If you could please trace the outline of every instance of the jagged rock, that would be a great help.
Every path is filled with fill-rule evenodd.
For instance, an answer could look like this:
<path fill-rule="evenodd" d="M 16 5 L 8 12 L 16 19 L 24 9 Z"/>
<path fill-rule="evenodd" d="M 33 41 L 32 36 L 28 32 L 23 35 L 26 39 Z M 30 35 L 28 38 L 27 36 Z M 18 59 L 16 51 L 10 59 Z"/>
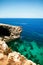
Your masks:
<path fill-rule="evenodd" d="M 27 60 L 24 56 L 17 52 L 11 52 L 13 53 L 9 53 L 8 58 L 8 65 L 37 65 L 35 63 L 30 60 Z"/>
<path fill-rule="evenodd" d="M 26 59 L 26 57 L 25 57 L 18 52 L 14 51 L 14 52 L 10 49 L 6 43 L 7 42 L 10 40 L 19 38 L 20 36 L 21 31 L 22 31 L 21 27 L 17 26 L 12 26 L 4 24 L 0 24 L 0 65 L 37 65 L 35 63 L 30 60 Z"/>
<path fill-rule="evenodd" d="M 13 39 L 16 39 L 20 37 L 20 32 L 21 34 L 22 28 L 19 26 L 14 26 L 6 24 L 0 24 L 0 39 L 2 39 L 7 42 Z"/>
<path fill-rule="evenodd" d="M 37 65 L 35 63 L 30 60 L 26 59 L 26 57 L 25 57 L 18 52 L 14 51 L 14 52 L 9 48 L 5 42 L 6 41 L 0 40 L 0 65 Z M 4 62 L 4 63 L 3 64 L 3 62 Z"/>
<path fill-rule="evenodd" d="M 30 60 L 26 60 L 24 64 L 25 65 L 36 65 L 36 63 L 35 63 Z"/>
<path fill-rule="evenodd" d="M 0 40 L 0 52 L 2 49 L 3 52 L 7 50 L 5 49 L 8 49 L 8 47 L 6 43 L 5 42 L 5 41 Z"/>
<path fill-rule="evenodd" d="M 10 55 L 5 55 L 2 53 L 0 53 L 0 65 L 37 65 L 35 63 L 30 60 L 26 59 L 24 56 L 19 53 L 15 51 L 11 53 L 8 54 Z"/>
<path fill-rule="evenodd" d="M 5 41 L 0 40 L 0 53 L 5 53 L 3 54 L 9 55 L 7 54 L 13 51 L 8 47 L 8 46 Z"/>

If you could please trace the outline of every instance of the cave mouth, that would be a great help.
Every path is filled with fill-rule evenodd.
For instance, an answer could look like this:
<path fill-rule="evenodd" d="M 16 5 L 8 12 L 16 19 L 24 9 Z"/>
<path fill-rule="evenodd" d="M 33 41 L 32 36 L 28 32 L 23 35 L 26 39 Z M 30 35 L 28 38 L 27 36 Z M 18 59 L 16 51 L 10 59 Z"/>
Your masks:
<path fill-rule="evenodd" d="M 8 28 L 6 27 L 0 26 L 0 36 L 10 36 L 10 32 Z"/>

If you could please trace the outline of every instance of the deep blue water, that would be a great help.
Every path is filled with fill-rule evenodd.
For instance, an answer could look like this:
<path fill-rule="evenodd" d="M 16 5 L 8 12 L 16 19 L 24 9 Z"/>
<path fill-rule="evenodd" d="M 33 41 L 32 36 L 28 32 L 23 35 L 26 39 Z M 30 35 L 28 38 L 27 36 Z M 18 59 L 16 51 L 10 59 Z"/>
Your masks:
<path fill-rule="evenodd" d="M 20 18 L 22 19 L 17 18 L 19 19 L 15 18 L 10 18 L 12 19 L 8 18 L 4 18 L 2 19 L 1 17 L 0 22 L 1 23 L 2 23 L 14 25 L 18 25 L 23 27 L 23 30 L 27 31 L 26 30 L 29 32 L 29 31 L 34 32 L 42 33 L 43 35 L 43 19 L 27 19 L 29 18 L 25 19 Z"/>
<path fill-rule="evenodd" d="M 36 41 L 43 42 L 43 19 L 36 19 L 32 18 L 34 19 L 29 18 L 31 19 L 26 18 L 28 19 L 18 18 L 19 19 L 15 18 L 0 18 L 0 23 L 10 24 L 13 25 L 17 25 L 18 27 L 18 25 L 22 27 L 23 31 L 22 32 L 22 36 L 23 40 L 24 38 L 28 40 L 32 40 L 35 39 Z M 39 42 L 39 44 L 40 44 L 40 43 Z"/>
<path fill-rule="evenodd" d="M 12 41 L 8 43 L 7 43 L 10 48 L 11 46 L 12 50 L 14 50 L 21 53 L 22 54 L 29 59 L 33 61 L 38 64 L 43 65 L 43 19 L 30 19 L 32 18 L 28 19 L 29 18 L 25 19 L 21 18 L 22 19 L 18 18 L 19 19 L 15 18 L 0 18 L 0 23 L 8 24 L 13 25 L 17 26 L 15 25 L 20 26 L 22 27 L 22 29 L 21 38 L 18 40 Z M 15 44 L 16 43 L 18 44 Z"/>

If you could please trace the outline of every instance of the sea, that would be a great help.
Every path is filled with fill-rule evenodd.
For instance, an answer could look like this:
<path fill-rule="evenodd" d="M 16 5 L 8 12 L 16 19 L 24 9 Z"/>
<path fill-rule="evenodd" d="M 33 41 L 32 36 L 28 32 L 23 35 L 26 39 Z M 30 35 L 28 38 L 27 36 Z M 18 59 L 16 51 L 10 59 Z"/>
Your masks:
<path fill-rule="evenodd" d="M 10 48 L 14 51 L 16 51 L 23 55 L 28 59 L 31 60 L 36 63 L 40 65 L 43 65 L 43 18 L 0 18 L 0 23 L 13 25 L 16 26 L 21 26 L 22 28 L 22 32 L 20 38 L 16 40 L 11 41 L 7 43 Z"/>

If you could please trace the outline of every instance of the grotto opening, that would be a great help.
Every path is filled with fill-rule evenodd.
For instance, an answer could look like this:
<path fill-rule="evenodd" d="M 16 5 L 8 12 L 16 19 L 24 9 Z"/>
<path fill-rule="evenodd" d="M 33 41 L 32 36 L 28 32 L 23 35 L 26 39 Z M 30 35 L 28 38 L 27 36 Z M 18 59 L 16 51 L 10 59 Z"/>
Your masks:
<path fill-rule="evenodd" d="M 10 33 L 9 29 L 2 26 L 0 26 L 0 36 L 10 36 Z"/>

